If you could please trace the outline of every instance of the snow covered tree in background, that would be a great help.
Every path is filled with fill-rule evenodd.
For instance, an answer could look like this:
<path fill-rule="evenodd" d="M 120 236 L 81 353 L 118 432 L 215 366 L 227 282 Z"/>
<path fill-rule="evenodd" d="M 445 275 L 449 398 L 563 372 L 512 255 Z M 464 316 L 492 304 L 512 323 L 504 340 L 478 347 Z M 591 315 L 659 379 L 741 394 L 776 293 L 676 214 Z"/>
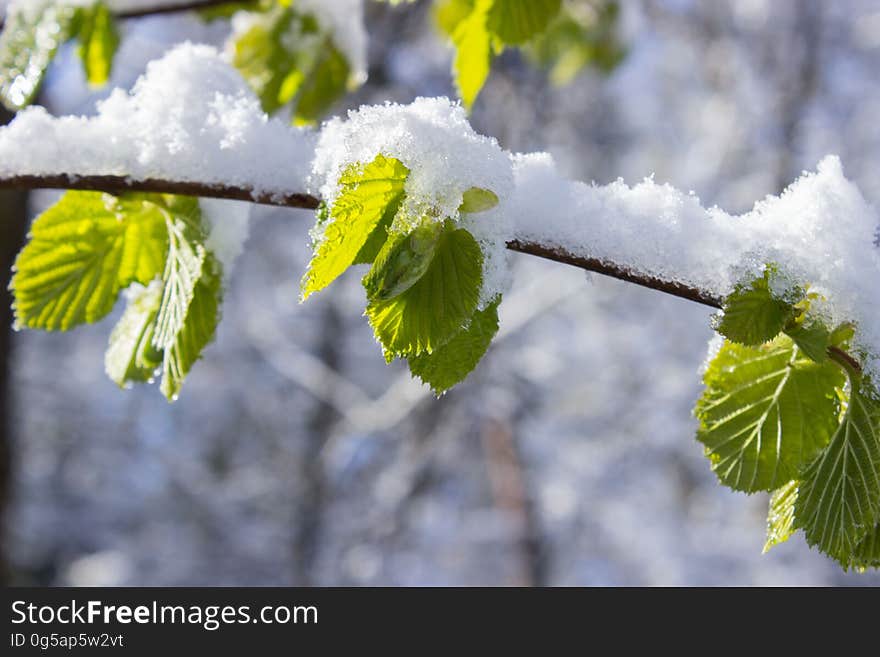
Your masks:
<path fill-rule="evenodd" d="M 367 77 L 367 45 L 361 0 L 274 0 L 188 3 L 13 0 L 0 41 L 0 93 L 7 108 L 21 112 L 0 134 L 0 181 L 4 187 L 71 189 L 35 220 L 12 277 L 16 326 L 60 332 L 104 318 L 124 295 L 127 307 L 111 334 L 105 360 L 106 372 L 120 387 L 161 377 L 161 392 L 176 400 L 188 373 L 215 336 L 225 288 L 249 232 L 249 206 L 217 198 L 316 210 L 311 260 L 300 284 L 303 302 L 354 266 L 364 266 L 365 313 L 386 360 L 400 359 L 439 396 L 476 368 L 499 328 L 498 310 L 511 284 L 508 251 L 523 252 L 605 274 L 719 309 L 701 397 L 697 403 L 698 437 L 720 482 L 743 492 L 771 491 L 767 548 L 802 529 L 808 542 L 850 570 L 880 566 L 880 254 L 876 246 L 877 214 L 844 172 L 839 157 L 828 156 L 779 196 L 768 197 L 740 216 L 703 206 L 695 195 L 647 179 L 631 187 L 619 180 L 603 186 L 569 180 L 547 153 L 512 153 L 472 128 L 467 117 L 490 74 L 493 58 L 513 47 L 562 84 L 587 65 L 610 72 L 624 54 L 616 35 L 617 4 L 571 0 L 440 0 L 433 5 L 434 19 L 455 50 L 452 73 L 461 101 L 421 97 L 408 104 L 367 105 L 317 126 L 339 100 Z M 117 88 L 90 117 L 53 117 L 32 102 L 60 44 L 75 39 L 88 83 L 105 84 L 119 40 L 116 18 L 200 8 L 206 21 L 232 21 L 225 50 L 184 43 L 152 63 L 130 93 Z"/>

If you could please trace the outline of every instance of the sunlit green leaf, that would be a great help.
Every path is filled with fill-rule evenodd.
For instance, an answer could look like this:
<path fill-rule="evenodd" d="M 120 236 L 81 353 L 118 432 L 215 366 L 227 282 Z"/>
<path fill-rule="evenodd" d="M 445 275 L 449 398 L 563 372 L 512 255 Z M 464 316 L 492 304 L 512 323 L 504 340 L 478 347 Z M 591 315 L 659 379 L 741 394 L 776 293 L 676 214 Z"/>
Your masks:
<path fill-rule="evenodd" d="M 411 373 L 429 385 L 438 396 L 466 378 L 483 357 L 498 329 L 498 311 L 500 298 L 483 310 L 475 313 L 468 327 L 459 332 L 444 345 L 436 349 L 431 354 L 425 353 L 407 358 Z"/>
<path fill-rule="evenodd" d="M 459 208 L 459 212 L 466 213 L 479 213 L 490 209 L 496 206 L 499 201 L 498 196 L 490 190 L 476 187 L 472 187 L 464 192 L 461 206 Z"/>
<path fill-rule="evenodd" d="M 162 364 L 163 351 L 153 346 L 153 335 L 155 327 L 155 321 L 162 295 L 162 287 L 157 281 L 132 295 L 125 312 L 113 330 L 105 357 L 105 369 L 109 377 L 121 387 L 132 382 L 146 382 L 152 379 L 156 370 Z"/>
<path fill-rule="evenodd" d="M 197 199 L 189 197 L 169 197 L 166 215 L 166 224 L 169 240 L 169 246 L 163 274 L 163 293 L 156 321 L 156 327 L 153 343 L 157 348 L 168 349 L 174 344 L 186 321 L 189 306 L 192 301 L 196 286 L 202 276 L 207 254 L 204 244 L 206 236 Z"/>
<path fill-rule="evenodd" d="M 456 228 L 448 221 L 434 248 L 431 263 L 418 281 L 402 293 L 389 299 L 373 301 L 367 307 L 366 314 L 387 354 L 410 356 L 432 352 L 448 342 L 468 324 L 476 308 L 482 283 L 482 254 L 478 244 L 468 231 Z"/>
<path fill-rule="evenodd" d="M 476 0 L 475 7 L 469 15 L 458 23 L 452 36 L 456 51 L 453 63 L 453 73 L 458 91 L 464 105 L 468 110 L 472 107 L 489 74 L 491 59 L 491 35 L 487 28 L 488 13 L 491 8 L 492 0 Z"/>
<path fill-rule="evenodd" d="M 771 340 L 779 334 L 790 320 L 794 317 L 795 311 L 792 304 L 787 300 L 778 298 L 770 288 L 770 278 L 773 274 L 770 268 L 764 276 L 755 280 L 748 284 L 739 285 L 735 291 L 727 297 L 724 303 L 724 312 L 716 328 L 721 334 L 735 342 L 746 345 L 758 345 Z"/>
<path fill-rule="evenodd" d="M 330 211 L 330 219 L 322 225 L 323 235 L 301 284 L 303 301 L 312 294 L 326 287 L 356 261 L 376 230 L 381 236 L 385 230 L 383 219 L 389 206 L 399 202 L 409 170 L 397 160 L 380 155 L 368 165 L 353 165 L 340 176 L 340 191 Z"/>
<path fill-rule="evenodd" d="M 765 553 L 773 547 L 786 541 L 795 533 L 794 520 L 794 506 L 798 490 L 799 482 L 794 480 L 774 491 L 770 499 L 767 522 L 767 537 L 764 549 Z"/>
<path fill-rule="evenodd" d="M 439 0 L 433 4 L 432 11 L 435 22 L 442 32 L 449 37 L 452 37 L 457 27 L 473 10 L 475 0 Z"/>
<path fill-rule="evenodd" d="M 113 17 L 108 8 L 103 3 L 99 2 L 92 7 L 83 10 L 80 27 L 77 36 L 79 43 L 78 51 L 89 83 L 94 86 L 104 85 L 109 80 L 113 58 L 119 43 L 119 37 Z"/>
<path fill-rule="evenodd" d="M 847 562 L 861 542 L 880 520 L 880 402 L 872 386 L 858 377 L 851 376 L 849 402 L 844 417 L 826 449 L 810 465 L 801 476 L 801 485 L 795 507 L 796 525 L 804 529 L 807 542 L 840 561 Z"/>
<path fill-rule="evenodd" d="M 428 218 L 408 234 L 391 236 L 380 251 L 370 270 L 362 281 L 369 301 L 384 301 L 403 293 L 419 281 L 433 261 L 434 254 L 444 228 L 442 224 Z"/>
<path fill-rule="evenodd" d="M 488 16 L 488 29 L 504 43 L 510 45 L 520 45 L 544 31 L 548 25 L 558 14 L 561 6 L 561 0 L 493 0 Z"/>
<path fill-rule="evenodd" d="M 204 348 L 213 340 L 219 320 L 219 310 L 222 292 L 220 267 L 212 255 L 208 254 L 203 269 L 193 289 L 192 297 L 180 327 L 170 345 L 165 347 L 162 368 L 161 392 L 170 400 L 176 399 L 185 378 L 195 362 L 199 359 Z"/>
<path fill-rule="evenodd" d="M 756 348 L 725 342 L 703 376 L 706 388 L 696 407 L 696 414 L 700 422 L 698 438 L 705 446 L 713 468 L 721 481 L 732 488 L 749 492 L 775 489 L 798 477 L 801 469 L 827 445 L 838 424 L 838 389 L 845 383 L 844 373 L 833 363 L 818 364 L 806 357 L 789 338 L 782 336 L 770 343 Z"/>
<path fill-rule="evenodd" d="M 167 245 L 164 216 L 158 207 L 137 195 L 124 195 L 118 198 L 97 192 L 80 192 L 70 191 L 34 221 L 28 242 L 16 259 L 16 271 L 12 284 L 15 300 L 16 322 L 21 326 L 51 330 L 66 330 L 79 324 L 97 321 L 111 311 L 121 289 L 133 282 L 147 284 L 162 271 Z"/>

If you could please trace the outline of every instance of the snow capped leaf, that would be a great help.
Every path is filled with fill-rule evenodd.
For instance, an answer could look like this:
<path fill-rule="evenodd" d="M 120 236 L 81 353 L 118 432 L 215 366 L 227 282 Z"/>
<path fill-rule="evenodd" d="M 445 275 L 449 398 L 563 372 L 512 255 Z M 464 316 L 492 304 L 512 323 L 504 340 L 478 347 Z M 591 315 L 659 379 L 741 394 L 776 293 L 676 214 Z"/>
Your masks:
<path fill-rule="evenodd" d="M 147 284 L 162 271 L 167 243 L 164 215 L 153 204 L 145 203 L 140 195 L 125 195 L 118 198 L 101 193 L 72 191 L 64 194 L 59 201 L 36 219 L 31 229 L 29 241 L 16 259 L 16 272 L 12 282 L 15 299 L 16 323 L 22 326 L 52 330 L 67 330 L 79 324 L 95 322 L 111 311 L 121 289 L 133 282 Z"/>
<path fill-rule="evenodd" d="M 109 344 L 105 357 L 105 369 L 109 378 L 122 387 L 131 382 L 146 382 L 151 380 L 156 370 L 162 363 L 163 353 L 152 345 L 156 317 L 162 296 L 162 286 L 155 282 L 139 291 L 130 298 L 125 312 L 111 333 Z"/>
<path fill-rule="evenodd" d="M 209 252 L 205 261 L 203 269 L 193 289 L 193 294 L 180 327 L 170 345 L 165 348 L 162 369 L 163 376 L 160 389 L 171 402 L 176 399 L 185 378 L 194 364 L 201 356 L 202 351 L 214 338 L 220 317 L 219 310 L 222 294 L 220 266 Z"/>
<path fill-rule="evenodd" d="M 795 506 L 796 525 L 804 530 L 808 543 L 846 564 L 859 545 L 880 520 L 880 402 L 873 387 L 859 377 L 850 376 L 851 388 L 846 412 L 827 448 L 810 464 L 801 477 L 801 486 Z"/>
<path fill-rule="evenodd" d="M 3 30 L 0 34 L 0 99 L 9 110 L 14 112 L 29 105 L 37 93 L 43 78 L 60 45 L 72 37 L 75 30 L 79 8 L 58 3 L 53 0 L 36 0 L 30 7 L 21 2 L 13 6 L 6 16 Z"/>
<path fill-rule="evenodd" d="M 738 286 L 735 291 L 728 296 L 724 304 L 724 312 L 716 328 L 718 332 L 733 341 L 745 345 L 758 345 L 771 340 L 779 334 L 794 315 L 792 304 L 774 296 L 770 288 L 769 278 L 771 274 L 769 268 L 764 276 L 755 280 L 751 284 Z"/>
<path fill-rule="evenodd" d="M 763 551 L 764 553 L 768 552 L 771 548 L 788 540 L 796 530 L 794 526 L 794 504 L 797 497 L 799 482 L 794 479 L 773 492 L 770 499 L 767 522 L 767 539 Z"/>
<path fill-rule="evenodd" d="M 504 43 L 510 45 L 520 45 L 545 30 L 550 21 L 558 15 L 561 7 L 561 0 L 494 0 L 488 15 L 488 26 L 491 32 Z"/>
<path fill-rule="evenodd" d="M 343 172 L 339 179 L 340 191 L 330 210 L 330 217 L 323 225 L 323 237 L 317 245 L 316 252 L 301 283 L 302 300 L 326 287 L 356 261 L 363 258 L 362 251 L 376 231 L 380 231 L 380 240 L 385 231 L 386 210 L 393 204 L 399 203 L 409 170 L 398 160 L 380 155 L 366 166 L 354 165 Z"/>
<path fill-rule="evenodd" d="M 464 105 L 468 110 L 472 107 L 489 74 L 491 59 L 491 35 L 487 28 L 488 14 L 493 0 L 476 0 L 474 8 L 469 15 L 458 23 L 452 37 L 456 52 L 453 63 L 453 73 L 458 91 Z"/>
<path fill-rule="evenodd" d="M 456 334 L 449 342 L 430 353 L 407 357 L 411 373 L 429 385 L 438 396 L 463 380 L 477 365 L 485 353 L 498 329 L 498 311 L 500 297 L 484 309 L 475 313 L 468 327 Z"/>
<path fill-rule="evenodd" d="M 119 43 L 119 35 L 113 17 L 109 10 L 102 2 L 98 2 L 93 7 L 83 9 L 80 28 L 77 35 L 79 46 L 78 50 L 89 84 L 96 86 L 104 85 L 109 80 L 113 58 Z"/>
<path fill-rule="evenodd" d="M 499 201 L 498 196 L 490 190 L 480 188 L 476 187 L 472 187 L 464 192 L 461 206 L 459 208 L 459 212 L 466 213 L 479 213 L 490 209 L 496 206 Z"/>
<path fill-rule="evenodd" d="M 818 364 L 806 357 L 788 337 L 782 336 L 760 347 L 747 347 L 726 341 L 704 374 L 705 391 L 697 404 L 695 413 L 700 422 L 697 438 L 704 444 L 713 469 L 722 482 L 734 489 L 749 492 L 775 489 L 798 476 L 802 468 L 828 443 L 838 424 L 838 398 L 836 392 L 844 383 L 844 373 L 833 363 Z"/>
<path fill-rule="evenodd" d="M 366 314 L 387 355 L 413 356 L 432 352 L 448 342 L 469 322 L 477 306 L 482 279 L 482 253 L 475 239 L 465 229 L 456 229 L 452 221 L 447 221 L 434 249 L 430 264 L 420 279 L 402 293 L 389 299 L 372 301 L 367 307 Z"/>

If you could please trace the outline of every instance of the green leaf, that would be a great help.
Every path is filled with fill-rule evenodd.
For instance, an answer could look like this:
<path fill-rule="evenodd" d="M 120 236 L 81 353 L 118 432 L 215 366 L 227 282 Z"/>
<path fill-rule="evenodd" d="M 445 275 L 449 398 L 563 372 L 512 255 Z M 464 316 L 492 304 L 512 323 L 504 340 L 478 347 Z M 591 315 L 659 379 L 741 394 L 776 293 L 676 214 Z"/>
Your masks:
<path fill-rule="evenodd" d="M 880 520 L 880 402 L 873 387 L 859 377 L 851 375 L 849 402 L 844 416 L 828 447 L 810 464 L 801 477 L 801 486 L 795 508 L 797 526 L 803 528 L 808 543 L 846 564 L 861 542 Z"/>
<path fill-rule="evenodd" d="M 275 6 L 264 13 L 250 13 L 251 20 L 249 29 L 237 38 L 233 46 L 233 63 L 260 99 L 264 110 L 268 113 L 273 113 L 293 98 L 304 75 L 300 68 L 300 50 L 303 41 L 316 40 L 316 34 L 306 34 L 302 18 L 291 9 L 280 6 Z"/>
<path fill-rule="evenodd" d="M 447 221 L 435 247 L 430 264 L 421 278 L 404 292 L 390 299 L 373 301 L 367 307 L 366 314 L 387 354 L 409 356 L 431 353 L 448 342 L 468 324 L 476 309 L 482 282 L 482 254 L 478 244 L 468 231 L 455 228 L 453 222 Z"/>
<path fill-rule="evenodd" d="M 401 193 L 392 198 L 385 210 L 384 214 L 377 225 L 370 234 L 366 242 L 359 251 L 355 259 L 353 264 L 372 264 L 387 241 L 393 221 L 398 212 L 405 197 L 405 194 Z"/>
<path fill-rule="evenodd" d="M 163 353 L 152 345 L 156 318 L 162 296 L 162 286 L 155 282 L 132 295 L 125 312 L 111 334 L 108 349 L 105 356 L 105 369 L 109 377 L 121 387 L 131 382 L 149 382 L 162 362 Z"/>
<path fill-rule="evenodd" d="M 385 301 L 403 293 L 419 281 L 432 263 L 436 247 L 444 229 L 443 224 L 426 217 L 421 224 L 407 234 L 398 234 L 387 240 L 367 275 L 362 280 L 369 301 Z"/>
<path fill-rule="evenodd" d="M 485 353 L 498 329 L 498 312 L 499 298 L 483 310 L 475 313 L 469 326 L 461 331 L 448 342 L 429 354 L 425 353 L 417 356 L 409 356 L 408 361 L 411 373 L 429 385 L 438 396 L 464 379 L 477 365 Z"/>
<path fill-rule="evenodd" d="M 736 290 L 727 297 L 724 304 L 724 312 L 716 328 L 718 332 L 733 341 L 745 345 L 758 345 L 771 340 L 779 334 L 794 315 L 792 304 L 785 300 L 775 297 L 771 291 L 769 281 L 772 272 L 769 268 L 763 277 L 757 279 L 750 284 L 737 286 Z"/>
<path fill-rule="evenodd" d="M 796 530 L 794 526 L 794 506 L 798 490 L 799 482 L 794 480 L 784 485 L 772 493 L 769 505 L 767 524 L 767 539 L 763 551 L 764 553 L 768 552 L 771 548 L 788 540 Z"/>
<path fill-rule="evenodd" d="M 47 70 L 55 55 L 59 46 L 71 38 L 76 30 L 81 8 L 58 3 L 53 0 L 37 0 L 27 3 L 16 3 L 6 15 L 4 28 L 0 36 L 0 99 L 9 110 L 14 112 L 28 106 L 34 99 Z"/>
<path fill-rule="evenodd" d="M 177 398 L 184 380 L 194 364 L 201 356 L 202 351 L 214 338 L 219 320 L 219 311 L 222 292 L 220 267 L 212 255 L 208 254 L 201 273 L 193 289 L 193 294 L 180 327 L 170 345 L 165 348 L 162 370 L 163 374 L 161 391 L 171 402 Z"/>
<path fill-rule="evenodd" d="M 858 544 L 855 548 L 848 563 L 843 564 L 847 567 L 862 570 L 869 568 L 880 568 L 880 524 L 877 524 Z"/>
<path fill-rule="evenodd" d="M 195 293 L 195 289 L 203 273 L 207 254 L 204 244 L 206 236 L 197 199 L 179 196 L 170 198 L 166 214 L 166 224 L 169 240 L 168 252 L 163 275 L 163 292 L 156 321 L 157 325 L 153 341 L 155 347 L 167 350 L 173 346 L 186 321 L 188 309 Z"/>
<path fill-rule="evenodd" d="M 293 119 L 294 125 L 314 125 L 348 89 L 350 77 L 350 68 L 347 60 L 328 38 L 311 65 L 309 73 L 299 88 L 296 100 L 296 108 Z"/>
<path fill-rule="evenodd" d="M 490 190 L 476 187 L 472 187 L 464 192 L 462 203 L 459 208 L 459 212 L 466 213 L 477 213 L 489 210 L 497 205 L 499 201 L 498 196 Z"/>
<path fill-rule="evenodd" d="M 353 165 L 340 175 L 340 191 L 330 211 L 330 219 L 323 224 L 323 237 L 317 245 L 316 252 L 301 283 L 303 301 L 328 285 L 359 259 L 363 259 L 362 250 L 370 242 L 370 248 L 376 248 L 370 239 L 377 230 L 380 236 L 385 233 L 384 221 L 389 206 L 399 203 L 409 171 L 400 161 L 380 155 L 368 165 Z"/>
<path fill-rule="evenodd" d="M 825 362 L 828 358 L 827 350 L 831 343 L 831 333 L 821 321 L 808 321 L 791 324 L 785 328 L 785 332 L 809 358 L 819 363 Z"/>
<path fill-rule="evenodd" d="M 452 37 L 458 25 L 473 11 L 474 5 L 474 0 L 440 0 L 433 4 L 432 11 L 434 20 L 439 29 L 448 37 Z"/>
<path fill-rule="evenodd" d="M 459 94 L 466 109 L 471 109 L 489 74 L 491 59 L 491 35 L 487 27 L 488 15 L 493 0 L 477 0 L 473 10 L 464 20 L 459 22 L 452 36 L 456 51 L 453 63 L 453 74 Z"/>
<path fill-rule="evenodd" d="M 488 29 L 506 45 L 521 45 L 545 30 L 548 25 L 559 13 L 561 6 L 561 0 L 494 0 L 488 15 Z"/>
<path fill-rule="evenodd" d="M 167 243 L 163 215 L 154 204 L 147 202 L 140 195 L 124 195 L 118 198 L 97 192 L 71 192 L 64 193 L 59 201 L 36 219 L 31 229 L 29 241 L 17 258 L 12 284 L 17 325 L 50 330 L 67 330 L 79 324 L 95 322 L 111 311 L 121 289 L 133 282 L 147 284 L 161 272 Z"/>
<path fill-rule="evenodd" d="M 278 3 L 260 13 L 250 12 L 251 20 L 249 29 L 239 36 L 234 43 L 233 63 L 257 94 L 265 111 L 271 114 L 294 100 L 293 122 L 299 125 L 315 123 L 346 91 L 351 81 L 351 73 L 348 61 L 333 41 L 332 35 L 325 33 L 312 15 L 298 12 L 287 3 Z"/>
<path fill-rule="evenodd" d="M 97 86 L 103 85 L 109 80 L 113 58 L 119 43 L 119 37 L 114 20 L 110 11 L 102 2 L 98 2 L 93 7 L 83 10 L 81 25 L 78 33 L 79 47 L 78 51 L 83 64 L 87 79 L 90 85 Z"/>
<path fill-rule="evenodd" d="M 829 338 L 830 344 L 845 350 L 849 349 L 852 340 L 854 336 L 855 330 L 853 325 L 849 323 L 843 323 L 835 328 L 832 332 Z"/>
<path fill-rule="evenodd" d="M 789 338 L 782 336 L 770 343 L 759 347 L 747 347 L 726 341 L 704 374 L 705 390 L 694 411 L 700 422 L 697 438 L 704 444 L 713 469 L 721 481 L 732 488 L 748 492 L 775 489 L 798 476 L 802 468 L 828 443 L 838 424 L 838 398 L 835 391 L 845 383 L 842 371 L 833 363 L 818 364 L 805 357 Z"/>
<path fill-rule="evenodd" d="M 526 52 L 529 57 L 543 67 L 550 69 L 550 80 L 555 85 L 563 85 L 572 81 L 587 65 L 603 73 L 609 73 L 621 62 L 626 53 L 617 36 L 617 26 L 619 14 L 618 2 L 603 2 L 593 11 L 572 11 L 570 7 L 564 5 L 559 15 L 542 34 L 530 43 Z"/>

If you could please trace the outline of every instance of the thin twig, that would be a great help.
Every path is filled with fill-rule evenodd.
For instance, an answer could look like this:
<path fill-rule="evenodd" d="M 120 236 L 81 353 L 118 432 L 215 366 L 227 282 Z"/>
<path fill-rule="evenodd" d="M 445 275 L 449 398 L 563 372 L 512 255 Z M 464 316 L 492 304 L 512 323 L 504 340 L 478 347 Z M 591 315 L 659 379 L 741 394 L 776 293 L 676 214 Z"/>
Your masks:
<path fill-rule="evenodd" d="M 60 175 L 24 175 L 0 178 L 0 189 L 68 189 L 90 191 L 100 191 L 116 194 L 127 192 L 143 192 L 164 193 L 246 201 L 261 204 L 295 208 L 314 209 L 318 207 L 320 200 L 308 194 L 277 191 L 257 191 L 250 188 L 214 183 L 175 181 L 153 178 L 134 180 L 127 176 L 113 175 L 90 175 L 82 176 L 62 174 Z"/>
<path fill-rule="evenodd" d="M 112 13 L 119 18 L 138 18 L 151 15 L 173 13 L 177 13 L 187 11 L 204 9 L 232 4 L 233 0 L 181 0 L 171 3 L 160 4 L 154 7 L 145 7 L 125 9 L 121 9 Z M 255 5 L 256 0 L 238 0 L 240 3 L 252 1 Z"/>
<path fill-rule="evenodd" d="M 164 14 L 179 13 L 216 7 L 231 4 L 237 0 L 180 0 L 150 7 L 123 8 L 112 12 L 114 16 L 120 19 L 131 19 Z M 250 3 L 256 4 L 256 0 L 238 0 L 239 4 Z M 0 15 L 0 30 L 5 25 L 5 17 Z"/>
<path fill-rule="evenodd" d="M 721 308 L 722 302 L 720 298 L 703 290 L 676 282 L 663 280 L 644 273 L 634 271 L 627 267 L 601 259 L 572 254 L 561 247 L 553 247 L 533 242 L 514 240 L 507 242 L 507 248 L 516 251 L 563 263 L 646 287 L 715 308 Z"/>
<path fill-rule="evenodd" d="M 125 176 L 109 175 L 94 176 L 56 175 L 42 176 L 28 175 L 0 178 L 0 188 L 54 188 L 99 191 L 114 193 L 133 191 L 168 193 L 205 197 L 243 200 L 275 206 L 316 209 L 321 200 L 309 194 L 277 191 L 255 191 L 249 188 L 209 183 L 171 181 L 153 178 L 136 181 Z M 507 247 L 514 251 L 544 258 L 636 284 L 716 308 L 721 308 L 721 300 L 708 292 L 672 281 L 663 280 L 646 273 L 635 271 L 627 267 L 596 258 L 572 254 L 558 247 L 514 239 L 507 243 Z"/>

